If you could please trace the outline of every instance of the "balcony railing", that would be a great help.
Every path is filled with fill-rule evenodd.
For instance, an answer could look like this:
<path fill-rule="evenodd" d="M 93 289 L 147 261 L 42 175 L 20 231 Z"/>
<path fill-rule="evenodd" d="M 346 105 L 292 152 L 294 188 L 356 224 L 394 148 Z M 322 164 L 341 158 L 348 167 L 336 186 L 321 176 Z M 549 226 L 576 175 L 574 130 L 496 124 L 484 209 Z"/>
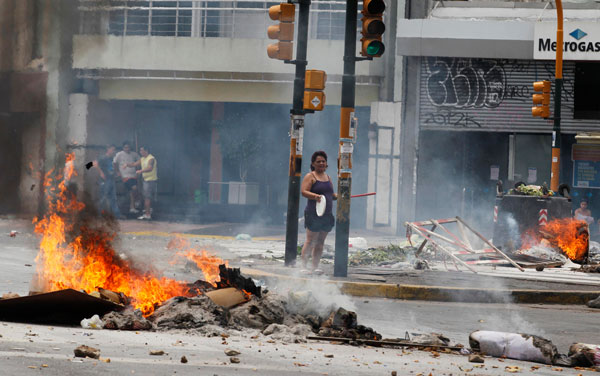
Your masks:
<path fill-rule="evenodd" d="M 92 34 L 130 36 L 218 37 L 239 38 L 266 38 L 267 26 L 275 24 L 268 16 L 268 7 L 280 3 L 276 1 L 237 0 L 233 1 L 218 0 L 202 1 L 158 0 L 79 0 L 80 22 L 80 34 Z M 309 39 L 340 40 L 344 38 L 345 0 L 313 0 L 311 4 L 309 28 Z M 359 2 L 360 9 L 363 2 Z"/>

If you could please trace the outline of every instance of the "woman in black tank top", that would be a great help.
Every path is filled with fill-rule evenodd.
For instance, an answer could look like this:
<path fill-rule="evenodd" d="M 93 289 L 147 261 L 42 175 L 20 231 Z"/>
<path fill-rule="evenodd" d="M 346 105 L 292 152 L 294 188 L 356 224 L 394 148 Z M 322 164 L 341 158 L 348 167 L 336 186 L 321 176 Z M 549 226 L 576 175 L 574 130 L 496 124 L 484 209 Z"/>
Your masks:
<path fill-rule="evenodd" d="M 323 249 L 325 239 L 333 227 L 335 222 L 332 212 L 333 200 L 337 200 L 337 195 L 334 191 L 330 177 L 326 174 L 327 162 L 327 154 L 323 151 L 316 151 L 311 158 L 311 172 L 304 177 L 301 186 L 301 194 L 308 199 L 304 213 L 306 233 L 306 239 L 302 251 L 302 262 L 303 268 L 302 272 L 308 274 L 312 273 L 319 274 L 323 274 L 322 270 L 318 268 Z M 322 199 L 321 195 L 325 196 L 326 202 L 325 210 L 322 216 L 318 216 L 316 212 L 316 203 Z M 312 266 L 310 270 L 308 268 L 308 257 L 312 255 Z"/>

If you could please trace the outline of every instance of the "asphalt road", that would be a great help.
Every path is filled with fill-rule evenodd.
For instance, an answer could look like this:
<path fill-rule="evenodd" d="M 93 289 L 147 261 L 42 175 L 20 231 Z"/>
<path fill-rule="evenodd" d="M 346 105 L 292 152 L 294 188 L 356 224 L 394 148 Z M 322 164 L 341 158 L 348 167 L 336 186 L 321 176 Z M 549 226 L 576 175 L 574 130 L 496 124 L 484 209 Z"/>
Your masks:
<path fill-rule="evenodd" d="M 468 337 L 471 332 L 478 330 L 488 330 L 523 333 L 538 335 L 551 340 L 561 353 L 567 353 L 570 345 L 575 342 L 599 343 L 598 333 L 600 324 L 600 310 L 579 306 L 495 304 L 481 304 L 413 301 L 402 301 L 390 299 L 370 299 L 354 299 L 357 314 L 360 323 L 374 328 L 384 336 L 392 338 L 399 337 L 404 338 L 406 331 L 410 333 L 441 333 L 453 340 L 468 346 Z"/>
<path fill-rule="evenodd" d="M 556 367 L 504 359 L 486 358 L 484 365 L 469 363 L 466 356 L 447 354 L 437 354 L 424 351 L 347 346 L 321 342 L 293 343 L 267 338 L 252 330 L 241 332 L 231 332 L 224 342 L 222 337 L 205 337 L 193 331 L 133 332 L 102 330 L 86 330 L 76 327 L 57 327 L 0 322 L 0 375 L 97 375 L 103 374 L 120 375 L 284 375 L 389 375 L 395 370 L 398 375 L 422 374 L 443 375 L 503 375 L 506 366 L 519 366 L 522 374 L 548 375 L 595 374 L 589 371 L 564 369 L 559 374 Z M 374 299 L 354 301 L 360 323 L 372 326 L 387 337 L 404 335 L 405 330 L 426 333 L 431 331 L 445 334 L 454 340 L 467 344 L 468 332 L 478 328 L 508 330 L 517 329 L 505 325 L 534 325 L 557 344 L 562 352 L 570 342 L 597 340 L 598 313 L 574 307 L 549 307 L 509 306 L 439 303 L 420 303 Z M 101 349 L 100 360 L 73 358 L 73 348 L 83 344 Z M 223 351 L 230 348 L 240 351 L 240 364 L 232 364 Z M 150 350 L 163 350 L 166 355 L 156 356 L 150 355 Z M 504 322 L 490 318 L 508 316 Z M 183 355 L 189 360 L 184 364 L 180 360 Z"/>

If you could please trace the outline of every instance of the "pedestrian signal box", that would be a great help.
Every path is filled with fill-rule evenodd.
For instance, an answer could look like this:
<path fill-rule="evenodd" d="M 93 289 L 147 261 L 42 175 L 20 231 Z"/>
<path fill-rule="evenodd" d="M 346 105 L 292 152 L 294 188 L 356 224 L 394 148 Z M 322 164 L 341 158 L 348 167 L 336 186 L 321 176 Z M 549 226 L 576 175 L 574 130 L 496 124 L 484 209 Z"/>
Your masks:
<path fill-rule="evenodd" d="M 303 110 L 318 111 L 322 111 L 325 105 L 325 95 L 324 91 L 327 76 L 325 71 L 317 70 L 306 70 L 305 75 L 305 87 L 303 105 Z"/>

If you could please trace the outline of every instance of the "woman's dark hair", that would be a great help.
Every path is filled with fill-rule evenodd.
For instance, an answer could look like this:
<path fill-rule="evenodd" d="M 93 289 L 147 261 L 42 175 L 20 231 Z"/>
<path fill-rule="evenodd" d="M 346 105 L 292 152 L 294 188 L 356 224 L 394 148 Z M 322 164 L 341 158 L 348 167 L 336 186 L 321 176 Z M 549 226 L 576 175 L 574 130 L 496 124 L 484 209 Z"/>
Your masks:
<path fill-rule="evenodd" d="M 321 156 L 322 157 L 327 161 L 327 155 L 325 152 L 325 151 L 320 150 L 315 152 L 314 152 L 311 158 L 311 167 L 310 165 L 311 171 L 314 171 L 315 169 L 313 165 L 314 162 L 316 161 L 317 157 Z"/>

